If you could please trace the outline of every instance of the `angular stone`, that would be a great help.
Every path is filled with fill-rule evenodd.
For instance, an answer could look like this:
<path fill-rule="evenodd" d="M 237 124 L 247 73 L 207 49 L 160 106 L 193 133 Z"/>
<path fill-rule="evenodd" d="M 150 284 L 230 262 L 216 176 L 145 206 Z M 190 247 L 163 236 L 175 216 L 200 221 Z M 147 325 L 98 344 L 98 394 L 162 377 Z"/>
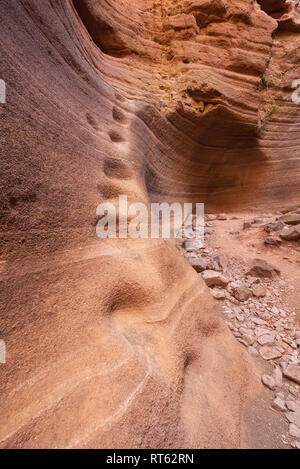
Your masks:
<path fill-rule="evenodd" d="M 255 333 L 257 337 L 259 337 L 263 335 L 271 333 L 270 332 L 270 330 L 266 328 L 262 327 L 258 327 L 255 329 Z"/>
<path fill-rule="evenodd" d="M 300 239 L 300 225 L 298 225 L 294 227 L 286 227 L 280 232 L 279 236 L 283 239 L 289 241 L 296 241 Z"/>
<path fill-rule="evenodd" d="M 212 270 L 205 270 L 202 274 L 202 276 L 204 280 L 209 287 L 214 286 L 219 286 L 224 287 L 228 285 L 229 281 L 226 277 L 219 273 Z"/>
<path fill-rule="evenodd" d="M 226 290 L 222 289 L 210 289 L 211 293 L 214 298 L 218 300 L 222 300 L 226 299 L 228 294 L 227 294 Z"/>
<path fill-rule="evenodd" d="M 273 266 L 267 263 L 265 260 L 261 259 L 254 259 L 251 263 L 248 271 L 247 274 L 248 275 L 264 278 L 273 278 L 278 274 L 281 272 Z"/>
<path fill-rule="evenodd" d="M 284 399 L 283 401 L 280 397 L 276 397 L 273 402 L 272 405 L 273 408 L 280 411 L 285 411 L 286 409 Z"/>
<path fill-rule="evenodd" d="M 248 332 L 246 332 L 242 334 L 242 337 L 244 341 L 245 341 L 248 346 L 252 346 L 255 341 L 255 337 L 253 333 L 250 331 Z"/>
<path fill-rule="evenodd" d="M 291 423 L 289 427 L 289 433 L 292 437 L 299 438 L 300 438 L 300 428 L 295 425 L 296 424 Z"/>
<path fill-rule="evenodd" d="M 280 221 L 289 225 L 296 225 L 300 224 L 300 214 L 296 213 L 289 213 L 280 217 L 278 221 Z"/>
<path fill-rule="evenodd" d="M 223 270 L 227 269 L 228 265 L 228 258 L 227 256 L 223 254 L 218 254 L 214 259 L 222 270 Z"/>
<path fill-rule="evenodd" d="M 278 246 L 280 244 L 281 240 L 272 236 L 270 236 L 264 239 L 264 243 L 268 245 Z"/>
<path fill-rule="evenodd" d="M 300 366 L 295 364 L 291 364 L 289 365 L 283 369 L 283 372 L 284 376 L 297 383 L 300 384 Z"/>
<path fill-rule="evenodd" d="M 263 335 L 258 338 L 257 341 L 260 345 L 268 345 L 273 344 L 275 340 L 273 335 L 267 334 L 265 335 Z"/>
<path fill-rule="evenodd" d="M 276 232 L 281 231 L 284 227 L 284 223 L 283 223 L 279 221 L 272 223 L 267 223 L 269 224 L 265 225 L 264 229 L 267 233 L 271 233 L 272 231 Z"/>
<path fill-rule="evenodd" d="M 191 266 L 199 273 L 202 272 L 207 269 L 207 261 L 204 259 L 200 257 L 201 258 L 192 258 L 190 261 Z"/>
<path fill-rule="evenodd" d="M 265 360 L 269 360 L 279 358 L 283 355 L 282 354 L 276 347 L 264 346 L 259 349 L 260 356 L 261 355 Z"/>
<path fill-rule="evenodd" d="M 267 290 L 266 292 L 266 288 L 263 285 L 259 284 L 254 284 L 252 287 L 252 292 L 255 297 L 260 298 L 266 296 Z"/>
<path fill-rule="evenodd" d="M 255 317 L 254 317 L 251 319 L 254 324 L 259 325 L 267 325 L 266 321 L 263 320 L 259 318 Z"/>
<path fill-rule="evenodd" d="M 265 373 L 262 377 L 262 383 L 271 390 L 275 390 L 275 386 L 276 387 L 274 379 L 270 376 L 266 374 Z"/>
<path fill-rule="evenodd" d="M 242 285 L 243 286 L 238 286 L 234 288 L 233 289 L 232 295 L 239 301 L 242 302 L 247 301 L 252 295 L 252 291 L 248 288 L 246 286 Z"/>
<path fill-rule="evenodd" d="M 249 346 L 248 348 L 248 352 L 252 355 L 257 356 L 258 354 L 258 353 L 257 349 L 253 346 Z"/>
<path fill-rule="evenodd" d="M 279 366 L 275 365 L 275 367 L 273 371 L 272 376 L 275 382 L 276 387 L 280 388 L 282 385 L 283 380 L 283 376 L 281 368 Z"/>
<path fill-rule="evenodd" d="M 286 403 L 287 408 L 291 411 L 293 412 L 297 412 L 295 411 L 299 408 L 296 403 L 296 402 L 291 400 L 287 400 Z"/>
<path fill-rule="evenodd" d="M 217 215 L 217 220 L 223 221 L 227 220 L 227 216 L 223 213 Z"/>
<path fill-rule="evenodd" d="M 300 408 L 299 408 L 295 410 L 297 411 L 290 411 L 285 413 L 286 417 L 290 423 L 294 423 L 296 425 L 300 428 Z"/>
<path fill-rule="evenodd" d="M 218 272 L 222 271 L 222 269 L 219 264 L 215 259 L 210 259 L 207 264 L 207 269 L 209 270 L 220 271 Z"/>

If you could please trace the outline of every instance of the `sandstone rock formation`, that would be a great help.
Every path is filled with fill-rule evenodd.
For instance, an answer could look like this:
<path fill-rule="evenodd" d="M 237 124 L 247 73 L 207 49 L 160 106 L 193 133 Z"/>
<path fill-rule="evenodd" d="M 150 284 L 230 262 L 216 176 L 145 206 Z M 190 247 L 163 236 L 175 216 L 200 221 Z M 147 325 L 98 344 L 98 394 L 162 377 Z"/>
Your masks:
<path fill-rule="evenodd" d="M 261 385 L 254 365 L 232 337 L 214 308 L 208 288 L 171 243 L 161 240 L 133 240 L 99 241 L 95 236 L 96 208 L 101 201 L 115 201 L 119 194 L 127 194 L 130 201 L 149 202 L 159 198 L 204 201 L 212 207 L 251 203 L 282 204 L 288 186 L 290 203 L 299 196 L 299 108 L 291 100 L 291 82 L 299 76 L 299 15 L 293 5 L 283 5 L 274 12 L 269 2 L 246 0 L 180 0 L 158 1 L 40 0 L 0 1 L 1 77 L 7 84 L 7 104 L 0 105 L 1 127 L 1 297 L 0 338 L 6 341 L 7 363 L 1 366 L 0 399 L 0 448 L 142 447 L 240 447 L 244 445 L 244 409 Z"/>

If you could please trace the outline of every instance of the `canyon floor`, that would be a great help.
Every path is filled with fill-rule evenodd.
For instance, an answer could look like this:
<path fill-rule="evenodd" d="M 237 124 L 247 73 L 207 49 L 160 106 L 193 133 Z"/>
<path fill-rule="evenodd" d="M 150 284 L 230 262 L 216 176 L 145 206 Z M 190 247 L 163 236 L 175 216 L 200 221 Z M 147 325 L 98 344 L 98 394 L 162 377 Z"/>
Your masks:
<path fill-rule="evenodd" d="M 270 448 L 300 448 L 300 389 L 299 385 L 300 317 L 300 247 L 298 241 L 282 241 L 278 238 L 278 245 L 268 245 L 265 241 L 268 235 L 264 227 L 278 219 L 280 215 L 263 212 L 254 211 L 206 216 L 206 225 L 205 246 L 201 249 L 195 250 L 191 248 L 183 251 L 185 256 L 199 273 L 205 277 L 205 272 L 210 272 L 207 282 L 215 299 L 215 306 L 242 348 L 246 348 L 253 357 L 261 371 L 263 384 L 261 392 L 248 406 L 245 415 L 245 435 L 246 447 L 263 449 Z M 275 269 L 276 273 L 272 278 L 258 278 L 247 275 L 247 271 L 255 258 L 266 261 L 268 266 Z M 289 363 L 290 358 L 297 373 L 296 382 L 282 372 Z M 251 285 L 255 295 L 251 294 Z M 222 285 L 223 276 L 226 280 Z"/>

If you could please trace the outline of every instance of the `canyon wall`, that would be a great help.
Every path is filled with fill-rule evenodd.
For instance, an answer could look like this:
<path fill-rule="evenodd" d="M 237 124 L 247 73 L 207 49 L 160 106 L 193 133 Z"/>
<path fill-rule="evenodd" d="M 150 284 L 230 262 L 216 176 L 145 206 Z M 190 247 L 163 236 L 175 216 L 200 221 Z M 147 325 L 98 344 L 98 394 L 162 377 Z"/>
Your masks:
<path fill-rule="evenodd" d="M 269 2 L 208 0 L 168 1 L 35 0 L 0 1 L 1 77 L 7 84 L 7 103 L 0 106 L 1 126 L 1 250 L 0 269 L 1 291 L 0 338 L 6 341 L 6 364 L 1 366 L 0 401 L 0 446 L 4 448 L 107 447 L 239 447 L 246 445 L 243 412 L 260 387 L 255 366 L 230 335 L 215 309 L 207 288 L 173 245 L 165 240 L 98 240 L 95 233 L 97 205 L 103 201 L 116 201 L 120 194 L 127 194 L 129 201 L 175 200 L 205 202 L 210 208 L 247 204 L 281 205 L 289 187 L 287 205 L 299 198 L 299 107 L 291 101 L 291 82 L 299 76 L 299 19 L 294 7 L 283 4 L 273 12 Z"/>

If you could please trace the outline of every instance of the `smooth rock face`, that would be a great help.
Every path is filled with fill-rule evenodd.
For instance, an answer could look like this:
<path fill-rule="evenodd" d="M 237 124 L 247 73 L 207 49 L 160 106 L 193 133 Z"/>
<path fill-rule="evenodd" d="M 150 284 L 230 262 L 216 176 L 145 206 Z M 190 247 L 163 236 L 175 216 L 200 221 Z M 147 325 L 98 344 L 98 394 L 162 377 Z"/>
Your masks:
<path fill-rule="evenodd" d="M 295 125 L 295 117 L 280 99 L 277 114 L 287 109 L 284 128 L 278 128 L 276 113 L 268 131 L 263 109 L 268 98 L 257 89 L 269 58 L 273 32 L 278 23 L 250 1 L 226 1 L 221 9 L 173 1 L 156 7 L 142 0 L 102 2 L 98 0 L 22 0 L 15 2 L 0 0 L 1 76 L 8 86 L 7 104 L 1 107 L 1 303 L 0 328 L 8 349 L 7 365 L 1 366 L 0 448 L 38 448 L 241 447 L 241 425 L 244 409 L 260 385 L 251 357 L 242 351 L 217 313 L 205 285 L 172 244 L 162 240 L 99 240 L 96 236 L 96 208 L 100 202 L 114 202 L 124 193 L 130 202 L 179 199 L 218 205 L 242 204 L 255 193 L 258 201 L 268 200 L 271 188 L 281 197 L 281 187 L 288 183 L 285 147 L 265 151 L 262 139 L 270 136 Z M 282 49 L 278 48 L 271 66 L 280 72 Z M 298 194 L 297 169 L 294 165 L 291 198 Z M 265 176 L 271 172 L 279 178 L 275 183 Z M 216 413 L 215 399 L 223 405 Z M 293 41 L 283 47 L 292 50 Z M 293 58 L 288 73 L 293 74 Z"/>
<path fill-rule="evenodd" d="M 300 196 L 300 170 L 297 128 L 299 123 L 298 108 L 291 103 L 290 86 L 298 71 L 299 35 L 294 34 L 295 22 L 287 22 L 250 0 L 224 0 L 220 2 L 154 2 L 119 0 L 104 2 L 97 0 L 19 0 L 0 0 L 1 75 L 8 87 L 7 105 L 1 107 L 1 304 L 0 329 L 6 341 L 9 361 L 1 367 L 0 448 L 113 448 L 240 447 L 244 409 L 259 389 L 254 363 L 240 348 L 215 311 L 206 286 L 171 244 L 162 240 L 100 240 L 95 236 L 96 208 L 100 202 L 115 202 L 119 195 L 126 194 L 129 202 L 151 202 L 158 199 L 205 202 L 216 214 L 233 205 L 244 207 L 249 202 L 279 204 L 288 186 L 290 204 Z M 270 87 L 264 87 L 262 77 L 268 67 Z M 200 242 L 191 241 L 191 249 L 202 247 Z M 286 151 L 286 134 L 293 153 Z"/>

